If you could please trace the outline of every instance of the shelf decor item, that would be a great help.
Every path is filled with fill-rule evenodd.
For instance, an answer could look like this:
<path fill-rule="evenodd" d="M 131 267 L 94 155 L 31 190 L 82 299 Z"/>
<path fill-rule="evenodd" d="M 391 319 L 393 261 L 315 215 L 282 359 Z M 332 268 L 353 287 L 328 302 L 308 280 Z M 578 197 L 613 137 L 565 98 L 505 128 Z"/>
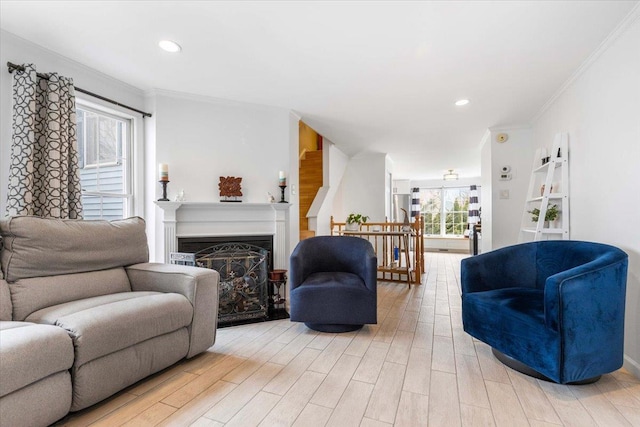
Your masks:
<path fill-rule="evenodd" d="M 286 180 L 286 176 L 284 171 L 279 171 L 279 185 L 281 192 L 281 199 L 278 203 L 286 203 L 285 196 L 285 190 L 287 186 Z"/>
<path fill-rule="evenodd" d="M 358 231 L 361 225 L 367 222 L 367 220 L 370 218 L 361 214 L 350 213 L 347 218 L 345 228 L 348 231 Z"/>
<path fill-rule="evenodd" d="M 241 185 L 242 179 L 241 177 L 231 177 L 219 177 L 219 189 L 221 200 L 221 202 L 239 202 L 243 201 L 238 197 L 242 197 Z"/>
<path fill-rule="evenodd" d="M 159 176 L 159 182 L 162 187 L 162 198 L 158 199 L 158 201 L 169 201 L 167 194 L 167 185 L 170 181 L 169 182 L 168 168 L 168 164 L 161 163 L 158 168 Z"/>
<path fill-rule="evenodd" d="M 549 205 L 547 209 L 545 214 L 544 221 L 547 222 L 555 221 L 559 216 L 559 211 L 557 205 L 553 204 L 554 205 Z M 536 223 L 538 222 L 540 213 L 540 209 L 536 208 L 528 211 L 532 216 L 531 221 Z"/>

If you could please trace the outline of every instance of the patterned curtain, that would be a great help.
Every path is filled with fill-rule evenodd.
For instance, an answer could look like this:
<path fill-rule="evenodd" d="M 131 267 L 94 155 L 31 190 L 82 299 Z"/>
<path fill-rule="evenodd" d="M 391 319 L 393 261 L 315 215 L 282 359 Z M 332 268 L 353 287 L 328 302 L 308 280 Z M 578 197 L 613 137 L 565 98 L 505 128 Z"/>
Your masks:
<path fill-rule="evenodd" d="M 81 191 L 79 175 L 76 130 L 76 121 L 74 87 L 72 79 L 59 76 L 53 72 L 48 79 L 38 77 L 35 68 L 32 64 L 27 64 L 24 71 L 16 71 L 14 76 L 13 95 L 13 132 L 7 207 L 7 215 L 33 215 L 43 217 L 76 219 L 82 217 Z"/>
<path fill-rule="evenodd" d="M 469 226 L 469 230 L 471 230 L 474 224 L 480 223 L 479 204 L 477 186 L 475 185 L 470 185 L 469 201 L 468 222 Z"/>
<path fill-rule="evenodd" d="M 412 222 L 414 221 L 417 215 L 420 215 L 420 210 L 421 206 L 420 205 L 420 188 L 416 187 L 415 187 L 410 191 L 412 192 L 411 211 L 411 218 Z"/>

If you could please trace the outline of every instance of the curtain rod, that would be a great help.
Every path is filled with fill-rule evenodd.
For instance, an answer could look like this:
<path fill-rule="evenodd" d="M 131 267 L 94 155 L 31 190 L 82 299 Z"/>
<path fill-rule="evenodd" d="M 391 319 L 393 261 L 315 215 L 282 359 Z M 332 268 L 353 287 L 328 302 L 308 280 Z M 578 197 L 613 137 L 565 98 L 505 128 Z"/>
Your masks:
<path fill-rule="evenodd" d="M 152 114 L 145 112 L 129 106 L 125 105 L 113 100 L 78 87 L 74 86 L 76 91 L 99 99 L 118 106 L 129 110 L 134 111 L 140 114 L 144 117 L 152 117 Z M 14 64 L 10 62 L 7 62 L 8 71 L 11 73 L 16 70 L 21 71 L 25 71 L 25 67 L 21 65 Z M 37 76 L 44 79 L 50 79 L 48 74 L 37 73 Z"/>

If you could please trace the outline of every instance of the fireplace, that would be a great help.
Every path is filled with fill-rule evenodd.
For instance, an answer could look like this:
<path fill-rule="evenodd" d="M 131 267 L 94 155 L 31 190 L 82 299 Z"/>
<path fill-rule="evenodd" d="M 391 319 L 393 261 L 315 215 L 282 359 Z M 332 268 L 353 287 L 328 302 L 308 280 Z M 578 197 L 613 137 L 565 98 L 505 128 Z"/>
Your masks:
<path fill-rule="evenodd" d="M 237 305 L 233 308 L 236 312 L 248 307 L 256 308 L 263 305 L 267 306 L 267 313 L 247 315 L 247 319 L 240 319 L 233 316 L 218 320 L 222 327 L 242 323 L 288 317 L 285 307 L 286 295 L 286 280 L 274 280 L 268 275 L 275 270 L 287 268 L 289 255 L 289 203 L 243 203 L 187 202 L 157 201 L 163 225 L 163 236 L 157 241 L 156 248 L 165 262 L 177 262 L 189 265 L 195 263 L 195 254 L 211 247 L 223 244 L 241 244 L 258 246 L 243 261 L 227 261 L 230 265 L 237 262 L 243 265 L 259 260 L 261 250 L 265 250 L 268 254 L 264 262 L 266 266 L 266 292 L 267 304 L 262 299 L 258 304 L 252 295 L 248 302 Z M 269 303 L 275 299 L 281 304 L 274 309 Z M 231 289 L 229 284 L 225 284 L 226 289 L 218 290 L 221 295 Z M 246 288 L 241 282 L 235 282 L 242 290 Z M 252 284 L 255 278 L 252 276 L 246 280 Z M 226 307 L 219 312 L 229 311 L 229 302 Z M 236 278 L 241 272 L 233 272 Z M 256 291 L 260 298 L 264 298 L 260 292 Z M 229 266 L 228 271 L 235 271 Z M 198 257 L 205 255 L 201 252 Z"/>
<path fill-rule="evenodd" d="M 218 295 L 219 299 L 218 314 L 218 323 L 220 327 L 230 326 L 257 321 L 269 320 L 269 272 L 273 270 L 272 253 L 273 240 L 272 236 L 212 236 L 206 237 L 178 238 L 178 248 L 180 254 L 190 253 L 194 255 L 192 260 L 197 266 L 216 270 L 220 276 Z"/>

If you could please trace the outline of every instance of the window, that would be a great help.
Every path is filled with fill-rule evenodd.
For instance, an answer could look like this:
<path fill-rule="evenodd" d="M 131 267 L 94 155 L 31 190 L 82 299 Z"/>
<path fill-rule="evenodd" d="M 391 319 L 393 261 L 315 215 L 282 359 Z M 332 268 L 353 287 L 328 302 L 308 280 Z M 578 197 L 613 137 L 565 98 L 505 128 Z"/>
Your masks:
<path fill-rule="evenodd" d="M 421 212 L 424 218 L 424 224 L 425 228 L 424 233 L 426 235 L 441 235 L 441 221 L 442 217 L 441 212 L 442 202 L 441 204 L 442 196 L 442 189 L 422 189 L 420 194 L 421 206 Z"/>
<path fill-rule="evenodd" d="M 424 231 L 425 235 L 449 237 L 459 237 L 463 236 L 468 228 L 469 188 L 466 187 L 450 188 L 421 189 L 420 195 L 421 201 L 421 213 L 424 218 Z"/>
<path fill-rule="evenodd" d="M 80 165 L 80 176 L 82 191 L 82 199 L 85 219 L 103 219 L 112 220 L 130 216 L 133 198 L 131 181 L 132 120 L 82 105 L 76 109 L 77 119 L 77 134 Z"/>

